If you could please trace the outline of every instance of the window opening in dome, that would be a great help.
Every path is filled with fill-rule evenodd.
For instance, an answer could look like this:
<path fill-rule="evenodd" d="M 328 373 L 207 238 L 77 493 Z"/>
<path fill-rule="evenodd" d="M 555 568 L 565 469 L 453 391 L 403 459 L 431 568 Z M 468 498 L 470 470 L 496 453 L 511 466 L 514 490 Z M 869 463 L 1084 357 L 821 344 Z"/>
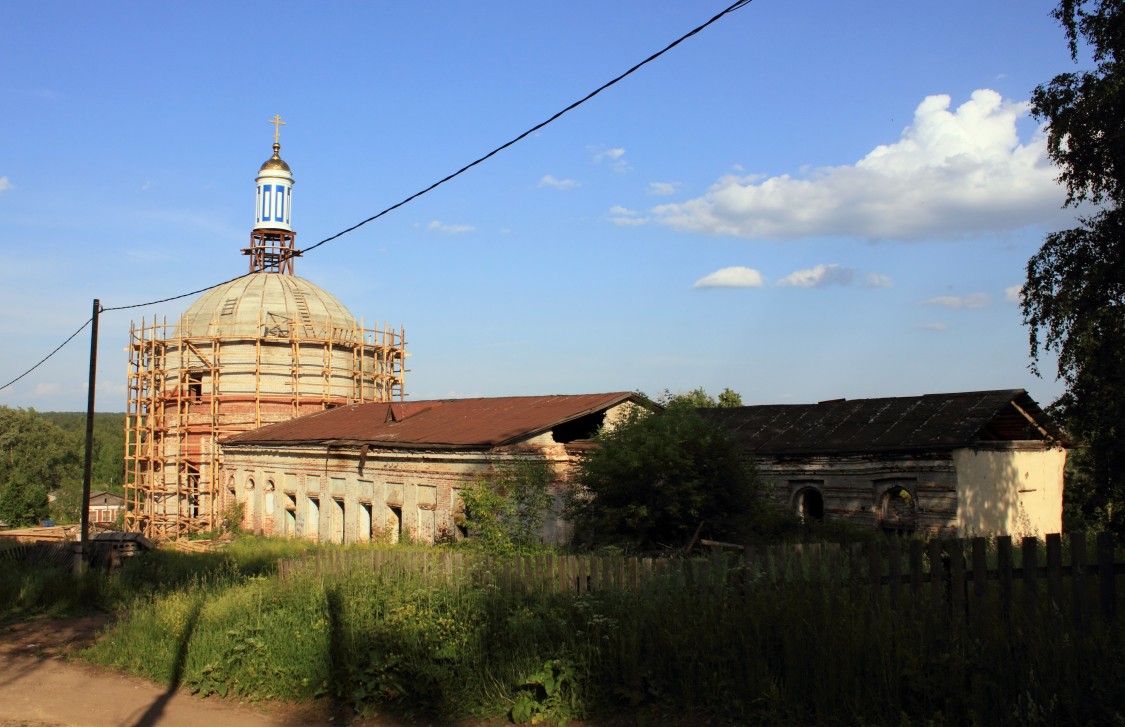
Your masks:
<path fill-rule="evenodd" d="M 192 403 L 200 403 L 202 399 L 204 371 L 189 371 L 186 376 L 187 394 Z"/>

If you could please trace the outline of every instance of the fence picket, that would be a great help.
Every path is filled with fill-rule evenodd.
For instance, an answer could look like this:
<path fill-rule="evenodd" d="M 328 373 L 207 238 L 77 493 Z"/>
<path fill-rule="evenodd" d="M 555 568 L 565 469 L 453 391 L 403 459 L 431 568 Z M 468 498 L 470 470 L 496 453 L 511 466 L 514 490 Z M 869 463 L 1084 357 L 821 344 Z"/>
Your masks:
<path fill-rule="evenodd" d="M 955 539 L 947 542 L 951 568 L 951 597 L 950 601 L 951 613 L 959 620 L 963 618 L 966 612 L 966 605 L 965 601 L 966 591 L 964 548 L 964 541 L 960 539 Z"/>
<path fill-rule="evenodd" d="M 1037 614 L 1038 604 L 1038 539 L 1034 537 L 1024 537 L 1022 541 L 1021 567 L 1024 592 L 1024 605 L 1025 617 L 1031 619 L 1035 618 Z"/>
<path fill-rule="evenodd" d="M 915 540 L 910 541 L 909 558 L 910 581 L 912 596 L 916 599 L 919 597 L 922 589 L 923 571 L 923 553 L 924 545 L 921 541 Z"/>
<path fill-rule="evenodd" d="M 975 617 L 983 617 L 987 602 L 988 581 L 987 558 L 987 540 L 982 537 L 972 538 L 971 547 L 973 591 L 974 600 L 973 610 Z"/>
<path fill-rule="evenodd" d="M 1083 531 L 1070 536 L 1071 556 L 1071 564 L 1072 608 L 1076 627 L 1083 632 L 1089 627 L 1089 615 L 1087 577 L 1087 538 Z"/>
<path fill-rule="evenodd" d="M 1098 582 L 1102 617 L 1106 623 L 1111 623 L 1115 620 L 1116 604 L 1115 572 L 1114 559 L 1114 533 L 1104 531 L 1098 534 L 1096 543 L 1097 557 Z"/>
<path fill-rule="evenodd" d="M 1051 610 L 1056 613 L 1063 608 L 1062 594 L 1063 590 L 1062 583 L 1062 546 L 1060 533 L 1046 535 L 1047 586 L 1048 596 L 1048 602 Z"/>
<path fill-rule="evenodd" d="M 932 603 L 935 607 L 941 604 L 945 598 L 946 585 L 945 576 L 945 565 L 942 555 L 942 542 L 937 539 L 933 539 L 928 542 L 929 578 Z"/>
<path fill-rule="evenodd" d="M 1012 597 L 1013 567 L 1013 559 L 1012 540 L 1010 536 L 1000 536 L 996 538 L 998 575 L 1002 614 L 1007 617 L 1010 612 Z"/>

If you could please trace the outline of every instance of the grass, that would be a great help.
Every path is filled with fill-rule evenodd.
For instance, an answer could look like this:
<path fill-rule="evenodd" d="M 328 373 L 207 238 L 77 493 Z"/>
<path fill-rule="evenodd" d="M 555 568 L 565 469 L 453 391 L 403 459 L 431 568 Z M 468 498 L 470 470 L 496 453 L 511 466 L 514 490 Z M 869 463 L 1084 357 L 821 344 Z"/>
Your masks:
<path fill-rule="evenodd" d="M 26 578 L 21 597 L 25 603 L 96 601 L 121 613 L 116 625 L 84 655 L 93 661 L 208 694 L 254 699 L 324 700 L 360 714 L 387 713 L 439 723 L 474 716 L 504 716 L 559 722 L 578 717 L 625 715 L 638 724 L 973 725 L 1110 724 L 1125 722 L 1125 638 L 1120 625 L 1096 621 L 1083 632 L 1068 617 L 1045 609 L 1003 616 L 997 604 L 969 622 L 925 598 L 895 607 L 846 582 L 774 581 L 749 568 L 699 570 L 692 584 L 677 570 L 637 591 L 609 591 L 579 595 L 531 591 L 506 592 L 489 585 L 437 582 L 412 573 L 377 574 L 359 568 L 321 580 L 311 574 L 279 581 L 271 572 L 272 561 L 307 546 L 280 541 L 245 540 L 221 555 L 160 553 L 117 574 L 74 583 L 42 576 L 34 589 Z"/>

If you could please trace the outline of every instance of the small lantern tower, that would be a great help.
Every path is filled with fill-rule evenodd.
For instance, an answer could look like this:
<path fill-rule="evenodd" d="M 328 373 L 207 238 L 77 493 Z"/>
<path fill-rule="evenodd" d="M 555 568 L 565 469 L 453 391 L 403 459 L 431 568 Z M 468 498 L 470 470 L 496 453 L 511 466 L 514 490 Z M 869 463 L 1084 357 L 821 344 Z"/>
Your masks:
<path fill-rule="evenodd" d="M 290 223 L 294 179 L 289 166 L 280 156 L 280 126 L 285 124 L 278 114 L 269 122 L 275 125 L 273 155 L 262 164 L 257 179 L 257 189 L 255 223 L 251 233 L 250 246 L 241 252 L 250 257 L 249 272 L 275 272 L 292 275 L 294 271 L 293 259 L 301 254 L 295 247 L 295 234 Z"/>

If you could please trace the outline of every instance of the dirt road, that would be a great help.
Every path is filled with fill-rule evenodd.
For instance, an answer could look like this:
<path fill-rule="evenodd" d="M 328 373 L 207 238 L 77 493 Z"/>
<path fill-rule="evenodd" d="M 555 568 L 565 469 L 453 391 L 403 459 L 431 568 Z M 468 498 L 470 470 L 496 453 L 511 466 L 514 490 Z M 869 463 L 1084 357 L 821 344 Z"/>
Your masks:
<path fill-rule="evenodd" d="M 244 727 L 295 727 L 299 725 L 343 725 L 346 721 L 335 718 L 322 706 L 282 705 L 247 706 L 216 699 L 200 699 L 183 690 L 170 690 L 154 683 L 66 659 L 69 655 L 91 642 L 108 620 L 105 616 L 78 619 L 34 621 L 0 629 L 0 727 L 184 727 L 222 727 L 229 724 Z M 396 721 L 364 721 L 355 727 L 395 727 Z"/>

